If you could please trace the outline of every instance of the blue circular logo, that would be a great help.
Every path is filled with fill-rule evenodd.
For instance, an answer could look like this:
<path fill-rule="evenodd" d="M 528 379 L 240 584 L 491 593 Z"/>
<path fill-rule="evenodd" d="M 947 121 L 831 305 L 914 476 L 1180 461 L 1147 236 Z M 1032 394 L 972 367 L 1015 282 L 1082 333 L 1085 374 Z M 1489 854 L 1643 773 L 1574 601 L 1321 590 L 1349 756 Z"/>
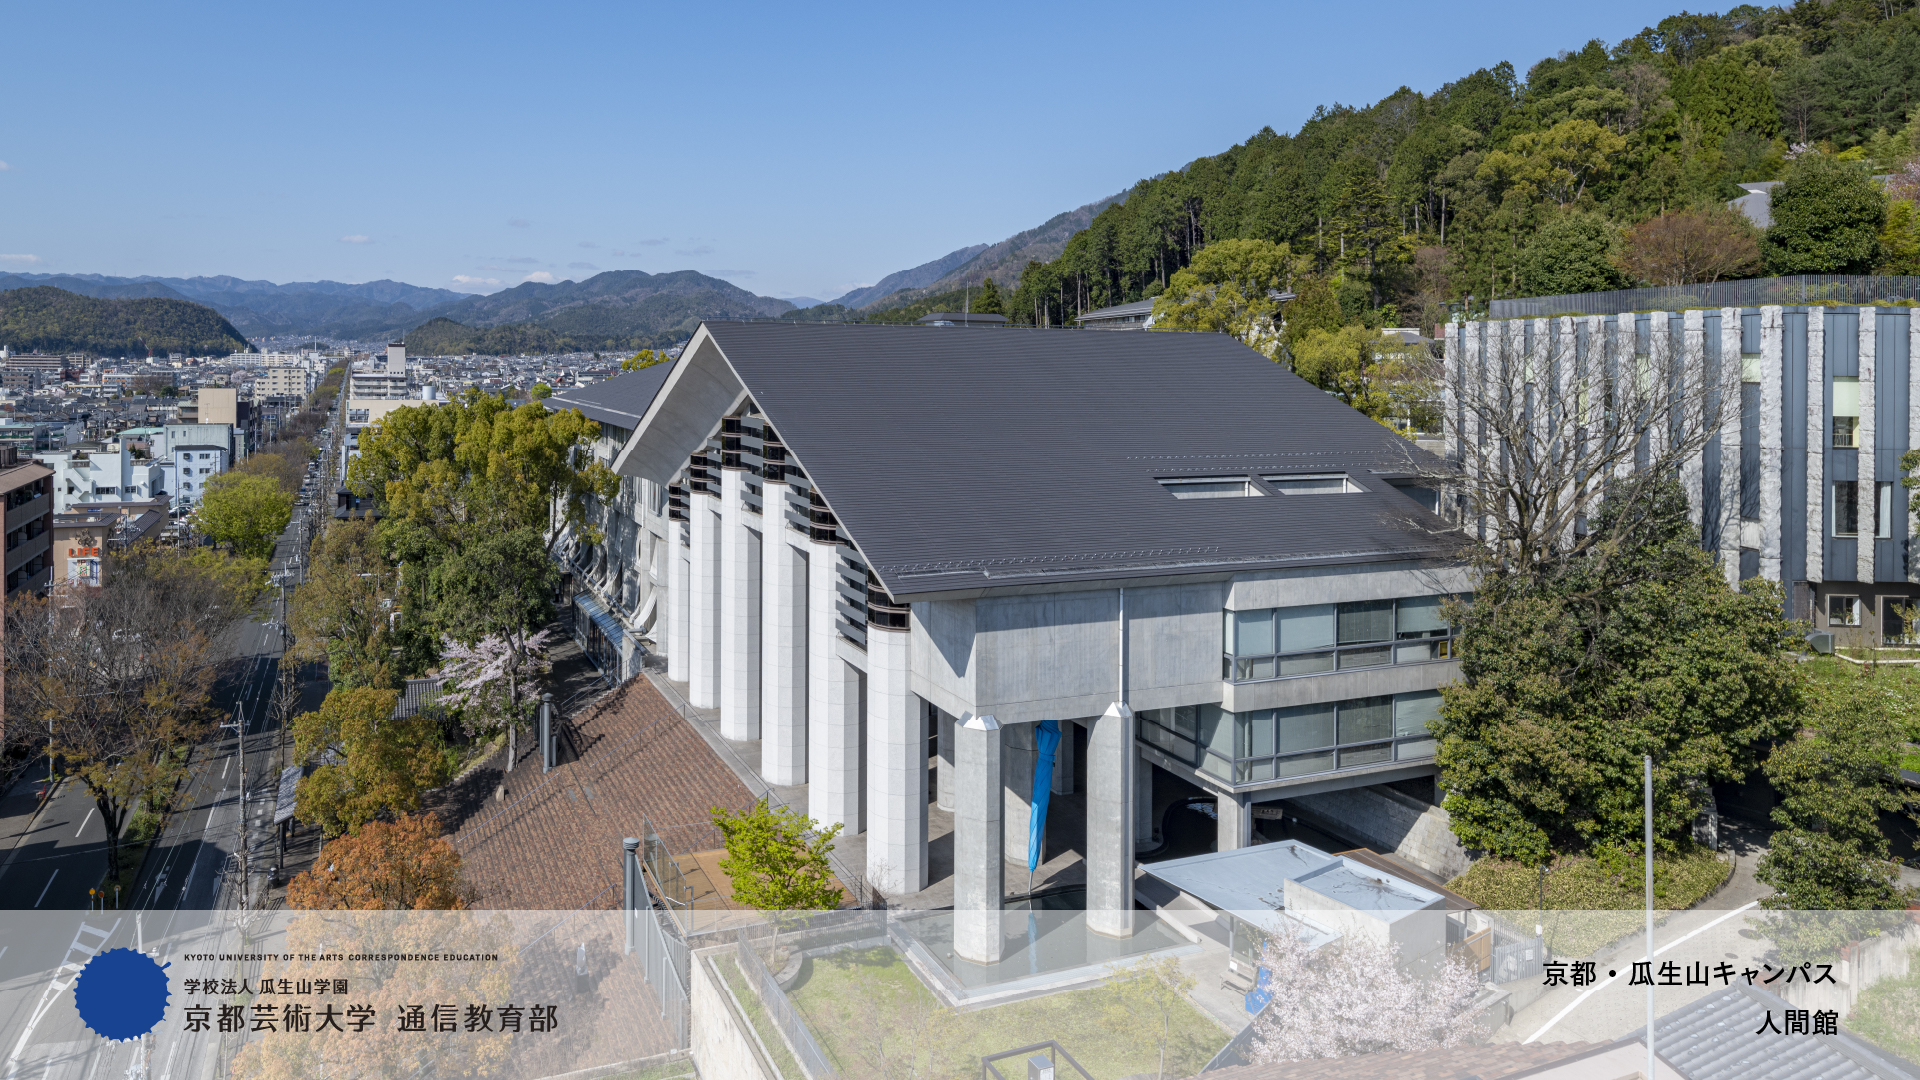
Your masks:
<path fill-rule="evenodd" d="M 111 1040 L 135 1039 L 150 1032 L 162 1018 L 169 1000 L 168 980 L 164 965 L 143 954 L 127 948 L 116 948 L 99 953 L 90 960 L 77 978 L 74 988 L 75 1007 L 82 1019 L 98 1035 Z"/>

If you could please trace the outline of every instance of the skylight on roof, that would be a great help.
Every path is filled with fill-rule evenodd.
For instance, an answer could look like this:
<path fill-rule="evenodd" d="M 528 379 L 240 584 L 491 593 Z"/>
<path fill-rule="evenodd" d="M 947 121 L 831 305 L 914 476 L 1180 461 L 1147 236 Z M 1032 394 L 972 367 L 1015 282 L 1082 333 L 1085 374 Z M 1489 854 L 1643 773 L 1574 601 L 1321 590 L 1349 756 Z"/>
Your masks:
<path fill-rule="evenodd" d="M 1312 475 L 1270 475 L 1261 477 L 1277 491 L 1286 495 L 1315 495 L 1359 493 L 1365 491 L 1345 474 L 1316 474 Z"/>
<path fill-rule="evenodd" d="M 1251 497 L 1264 493 L 1245 476 L 1160 479 L 1160 483 L 1177 499 L 1205 499 Z"/>

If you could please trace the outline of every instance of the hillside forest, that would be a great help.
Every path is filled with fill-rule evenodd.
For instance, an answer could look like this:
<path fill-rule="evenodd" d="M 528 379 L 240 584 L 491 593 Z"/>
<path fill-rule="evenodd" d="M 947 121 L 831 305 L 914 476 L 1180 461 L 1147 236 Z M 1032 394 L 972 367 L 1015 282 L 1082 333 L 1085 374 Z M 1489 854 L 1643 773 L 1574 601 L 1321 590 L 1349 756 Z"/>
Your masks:
<path fill-rule="evenodd" d="M 249 348 L 245 339 L 228 321 L 211 308 L 185 300 L 165 298 L 106 299 L 81 295 L 48 285 L 0 290 L 0 343 L 17 353 L 82 354 L 90 356 L 115 356 L 177 352 L 189 355 L 221 355 Z"/>
<path fill-rule="evenodd" d="M 1779 273 L 1920 273 L 1920 235 L 1913 210 L 1920 132 L 1920 13 L 1913 0 L 1800 0 L 1789 7 L 1739 6 L 1721 15 L 1678 13 L 1612 46 L 1596 39 L 1518 73 L 1507 63 L 1473 72 L 1426 95 L 1404 87 L 1370 106 L 1324 105 L 1293 135 L 1263 129 L 1239 146 L 1134 185 L 1124 201 L 1106 208 L 1050 262 L 1030 261 L 1005 299 L 1005 313 L 1015 323 L 1068 326 L 1080 311 L 1160 296 L 1206 247 L 1231 238 L 1284 247 L 1287 288 L 1319 296 L 1328 325 L 1434 325 L 1470 301 L 1478 311 L 1491 299 Z M 1819 173 L 1819 214 L 1849 218 L 1855 236 L 1847 250 L 1767 238 L 1726 206 L 1745 182 L 1792 180 L 1796 172 Z M 1837 197 L 1826 190 L 1839 165 L 1859 180 Z"/>

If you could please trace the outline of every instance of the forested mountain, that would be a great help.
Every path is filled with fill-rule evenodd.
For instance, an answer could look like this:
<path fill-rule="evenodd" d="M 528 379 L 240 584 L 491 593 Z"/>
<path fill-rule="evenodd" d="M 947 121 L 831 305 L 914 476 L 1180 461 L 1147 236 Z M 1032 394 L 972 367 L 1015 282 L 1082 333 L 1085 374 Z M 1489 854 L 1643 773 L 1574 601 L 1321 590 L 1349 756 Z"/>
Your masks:
<path fill-rule="evenodd" d="M 1775 179 L 1793 156 L 1812 153 L 1889 171 L 1920 148 L 1920 14 L 1909 1 L 1800 0 L 1790 8 L 1737 7 L 1723 15 L 1677 14 L 1610 47 L 1598 39 L 1535 64 L 1522 76 L 1508 63 L 1470 73 L 1427 94 L 1404 88 L 1369 106 L 1324 105 L 1293 135 L 1264 129 L 1238 146 L 1136 186 L 1068 241 L 1060 257 L 1027 264 L 1006 306 L 1015 321 L 1060 323 L 1082 310 L 1153 296 L 1206 245 L 1230 237 L 1285 243 L 1309 273 L 1333 283 L 1349 322 L 1429 324 L 1446 316 L 1446 301 L 1566 292 L 1636 283 L 1607 253 L 1629 228 L 1669 211 L 1716 206 L 1741 194 L 1734 183 Z M 1564 254 L 1583 245 L 1599 249 L 1571 265 Z"/>
<path fill-rule="evenodd" d="M 352 284 L 329 281 L 277 283 L 226 276 L 183 278 L 137 277 L 129 278 L 92 274 L 0 274 L 0 291 L 34 285 L 53 286 L 83 295 L 105 298 L 156 297 L 187 299 L 214 308 L 243 333 L 254 336 L 312 334 L 324 337 L 373 339 L 418 322 L 423 311 L 463 300 L 468 294 L 386 280 Z"/>
<path fill-rule="evenodd" d="M 888 274 L 875 284 L 851 291 L 828 304 L 818 305 L 824 307 L 836 305 L 851 309 L 857 309 L 880 300 L 903 289 L 915 289 L 927 286 L 968 262 L 988 248 L 988 244 L 978 244 L 955 250 L 942 257 L 909 269 Z"/>
<path fill-rule="evenodd" d="M 177 352 L 193 355 L 223 355 L 248 348 L 245 338 L 217 312 L 204 305 L 169 297 L 111 298 L 90 297 L 47 285 L 0 290 L 0 343 L 15 352 L 80 353 L 97 356 L 119 356 Z"/>
<path fill-rule="evenodd" d="M 527 283 L 489 295 L 470 297 L 432 312 L 472 326 L 489 327 L 529 321 L 571 335 L 648 338 L 686 336 L 702 316 L 735 317 L 774 317 L 795 307 L 789 302 L 756 295 L 728 282 L 688 270 L 659 274 L 636 271 L 607 271 L 581 282 L 565 281 L 555 284 Z"/>

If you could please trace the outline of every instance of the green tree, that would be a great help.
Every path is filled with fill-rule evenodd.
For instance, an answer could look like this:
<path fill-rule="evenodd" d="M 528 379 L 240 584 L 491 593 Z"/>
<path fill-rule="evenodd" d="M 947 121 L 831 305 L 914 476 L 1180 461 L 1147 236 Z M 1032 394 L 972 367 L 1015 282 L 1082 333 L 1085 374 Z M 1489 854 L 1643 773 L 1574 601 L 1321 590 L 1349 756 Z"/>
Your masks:
<path fill-rule="evenodd" d="M 1626 283 L 1615 265 L 1618 237 L 1613 227 L 1596 212 L 1574 211 L 1555 216 L 1536 233 L 1521 252 L 1517 268 L 1518 287 L 1523 295 L 1555 295 L 1607 290 L 1621 287 Z"/>
<path fill-rule="evenodd" d="M 430 715 L 419 711 L 408 717 L 395 717 L 396 691 L 364 688 L 330 690 L 320 709 L 297 716 L 292 725 L 296 755 L 303 760 L 317 758 L 329 751 L 337 759 L 321 765 L 298 784 L 296 814 L 302 821 L 319 825 L 327 837 L 359 832 L 362 826 L 386 813 L 409 814 L 419 810 L 421 794 L 445 781 L 446 765 L 437 723 Z"/>
<path fill-rule="evenodd" d="M 1880 235 L 1887 219 L 1887 201 L 1862 166 L 1810 151 L 1791 163 L 1782 182 L 1771 193 L 1772 224 L 1763 235 L 1761 248 L 1767 274 L 1870 274 L 1880 259 Z"/>
<path fill-rule="evenodd" d="M 844 826 L 837 824 L 822 830 L 816 821 L 787 807 L 771 808 L 766 798 L 760 798 L 748 811 L 737 813 L 718 806 L 710 809 L 713 822 L 722 834 L 726 855 L 718 865 L 730 878 L 734 899 L 756 909 L 772 913 L 784 921 L 794 912 L 835 909 L 843 899 L 843 891 L 833 878 L 828 856 L 833 841 Z"/>
<path fill-rule="evenodd" d="M 1294 372 L 1314 385 L 1329 392 L 1350 406 L 1376 421 L 1389 417 L 1394 401 L 1384 382 L 1377 377 L 1385 343 L 1380 333 L 1358 326 L 1350 326 L 1331 331 L 1314 328 L 1295 351 Z"/>
<path fill-rule="evenodd" d="M 622 372 L 639 370 L 668 362 L 672 359 L 664 350 L 656 352 L 652 349 L 644 349 L 622 361 L 621 368 Z"/>
<path fill-rule="evenodd" d="M 536 400 L 544 400 L 552 395 L 554 388 L 543 382 L 538 382 L 531 388 L 531 397 Z"/>
<path fill-rule="evenodd" d="M 1173 274 L 1166 291 L 1154 300 L 1155 329 L 1225 331 L 1269 358 L 1279 359 L 1281 341 L 1276 322 L 1280 304 L 1272 297 L 1285 287 L 1292 273 L 1292 255 L 1287 245 L 1249 239 L 1223 240 L 1200 251 L 1190 265 Z"/>
<path fill-rule="evenodd" d="M 1875 271 L 1881 275 L 1920 276 L 1920 211 L 1912 200 L 1895 199 L 1890 201 L 1885 225 L 1880 235 L 1881 261 Z"/>
<path fill-rule="evenodd" d="M 291 520 L 293 498 L 272 475 L 232 472 L 216 476 L 208 481 L 193 519 L 196 524 L 217 542 L 228 544 L 238 556 L 270 559 L 278 538 Z"/>
<path fill-rule="evenodd" d="M 987 314 L 1005 314 L 1000 291 L 990 276 L 984 280 L 979 295 L 971 300 L 971 309 L 974 313 Z"/>
<path fill-rule="evenodd" d="M 1583 555 L 1552 560 L 1526 573 L 1484 574 L 1473 603 L 1459 611 L 1463 679 L 1444 688 L 1437 757 L 1454 830 L 1467 847 L 1541 866 L 1557 852 L 1632 850 L 1641 829 L 1641 756 L 1654 756 L 1656 841 L 1669 850 L 1691 823 L 1713 782 L 1740 780 L 1757 764 L 1757 748 L 1796 729 L 1802 712 L 1801 680 L 1783 649 L 1793 641 L 1776 589 L 1756 580 L 1735 592 L 1710 554 L 1701 551 L 1679 486 L 1669 482 L 1637 505 L 1609 499 L 1592 523 L 1598 539 Z"/>
<path fill-rule="evenodd" d="M 359 518 L 330 523 L 314 542 L 308 575 L 292 596 L 289 620 L 295 639 L 293 654 L 301 660 L 327 660 L 329 680 L 337 687 L 397 689 L 401 684 L 395 662 L 391 615 L 398 584 L 394 566 L 379 553 L 373 520 Z"/>
<path fill-rule="evenodd" d="M 435 626 L 458 641 L 470 644 L 489 634 L 517 634 L 539 626 L 552 618 L 552 598 L 559 583 L 560 572 L 556 563 L 547 557 L 540 533 L 528 527 L 497 533 L 489 533 L 474 537 L 431 567 L 430 584 Z"/>

